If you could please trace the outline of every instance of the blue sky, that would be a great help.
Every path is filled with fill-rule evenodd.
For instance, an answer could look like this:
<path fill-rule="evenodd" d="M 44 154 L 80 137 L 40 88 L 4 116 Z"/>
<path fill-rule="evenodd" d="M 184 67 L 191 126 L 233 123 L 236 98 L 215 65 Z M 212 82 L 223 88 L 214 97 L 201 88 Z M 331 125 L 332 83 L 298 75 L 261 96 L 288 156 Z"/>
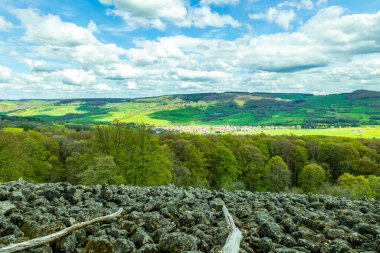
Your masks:
<path fill-rule="evenodd" d="M 63 0 L 59 1 L 47 0 L 14 1 L 1 0 L 0 8 L 0 99 L 40 98 L 113 97 L 137 97 L 179 93 L 238 91 L 295 92 L 320 94 L 348 92 L 358 89 L 380 90 L 380 1 L 368 0 L 199 0 Z"/>

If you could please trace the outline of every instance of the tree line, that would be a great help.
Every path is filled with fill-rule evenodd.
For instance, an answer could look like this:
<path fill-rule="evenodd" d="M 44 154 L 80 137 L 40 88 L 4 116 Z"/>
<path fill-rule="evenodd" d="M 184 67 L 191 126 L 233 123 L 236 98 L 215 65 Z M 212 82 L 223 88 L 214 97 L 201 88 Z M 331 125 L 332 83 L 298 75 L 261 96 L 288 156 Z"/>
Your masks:
<path fill-rule="evenodd" d="M 367 197 L 380 199 L 380 140 L 372 140 L 319 136 L 277 136 L 255 135 L 203 135 L 164 133 L 156 134 L 146 125 L 128 126 L 116 123 L 110 126 L 97 126 L 89 130 L 75 131 L 65 128 L 39 127 L 21 132 L 8 132 L 0 131 L 0 181 L 4 182 L 21 178 L 34 182 L 57 182 L 62 181 L 74 184 L 127 184 L 145 186 L 172 184 L 183 187 L 204 187 L 212 189 L 224 188 L 233 190 L 268 191 L 277 192 L 282 191 L 322 193 L 353 198 Z"/>

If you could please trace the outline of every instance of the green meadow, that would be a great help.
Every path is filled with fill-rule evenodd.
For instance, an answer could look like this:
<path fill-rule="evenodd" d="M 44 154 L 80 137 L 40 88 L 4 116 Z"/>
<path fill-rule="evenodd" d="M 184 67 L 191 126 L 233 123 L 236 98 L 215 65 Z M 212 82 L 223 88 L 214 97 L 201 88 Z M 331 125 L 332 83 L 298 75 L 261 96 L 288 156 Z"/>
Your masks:
<path fill-rule="evenodd" d="M 379 136 L 380 115 L 380 92 L 358 90 L 349 94 L 314 95 L 308 94 L 244 93 L 229 92 L 225 93 L 208 93 L 181 95 L 172 95 L 146 98 L 126 99 L 86 99 L 64 100 L 8 100 L 0 101 L 0 115 L 11 117 L 21 117 L 58 122 L 77 124 L 105 124 L 117 121 L 123 123 L 143 123 L 156 126 L 202 125 L 215 126 L 227 125 L 242 126 L 282 126 L 288 128 L 264 131 L 264 133 L 272 135 L 290 134 L 299 135 L 324 135 L 371 138 Z M 302 130 L 295 130 L 293 126 L 297 126 Z"/>
<path fill-rule="evenodd" d="M 303 136 L 307 135 L 322 136 L 335 136 L 339 137 L 362 138 L 371 139 L 376 138 L 376 139 L 380 138 L 380 126 L 363 126 L 361 127 L 352 127 L 338 128 L 316 129 L 295 129 L 287 128 L 283 129 L 263 130 L 258 131 L 260 132 L 254 131 L 250 132 L 250 134 L 256 134 L 277 135 L 288 135 Z"/>

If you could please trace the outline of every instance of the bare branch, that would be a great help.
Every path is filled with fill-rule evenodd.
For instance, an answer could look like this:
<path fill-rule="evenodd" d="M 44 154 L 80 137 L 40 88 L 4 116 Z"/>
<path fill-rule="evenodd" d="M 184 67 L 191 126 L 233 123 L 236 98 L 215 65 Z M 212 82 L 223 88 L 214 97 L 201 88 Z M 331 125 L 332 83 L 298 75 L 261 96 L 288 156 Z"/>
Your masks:
<path fill-rule="evenodd" d="M 240 242 L 242 239 L 242 233 L 236 226 L 233 220 L 233 219 L 225 205 L 223 207 L 223 212 L 226 220 L 230 229 L 231 230 L 229 235 L 223 248 L 222 249 L 222 253 L 238 253 L 240 248 Z"/>
<path fill-rule="evenodd" d="M 121 215 L 123 209 L 121 208 L 116 212 L 111 214 L 93 219 L 92 220 L 75 224 L 67 228 L 47 236 L 37 238 L 27 241 L 19 243 L 9 245 L 0 249 L 0 253 L 10 253 L 19 251 L 33 247 L 40 246 L 46 244 L 64 236 L 78 230 L 90 225 L 97 223 L 109 221 L 114 219 Z"/>

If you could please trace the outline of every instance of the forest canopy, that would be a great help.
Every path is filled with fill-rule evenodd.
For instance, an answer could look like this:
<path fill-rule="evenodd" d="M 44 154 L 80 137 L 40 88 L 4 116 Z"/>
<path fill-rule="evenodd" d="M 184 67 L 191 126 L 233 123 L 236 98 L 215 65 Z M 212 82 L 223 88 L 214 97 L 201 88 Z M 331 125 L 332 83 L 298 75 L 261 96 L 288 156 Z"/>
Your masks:
<path fill-rule="evenodd" d="M 55 127 L 42 127 L 26 128 L 22 131 L 0 131 L 0 181 L 4 182 L 22 178 L 32 182 L 68 182 L 72 184 L 126 184 L 144 186 L 150 186 L 172 184 L 183 187 L 204 187 L 212 189 L 226 188 L 231 190 L 307 192 L 329 194 L 354 198 L 368 197 L 380 199 L 380 140 L 372 140 L 319 136 L 300 136 L 232 135 L 203 135 L 164 133 L 156 134 L 146 125 L 128 126 L 117 123 L 109 126 L 97 126 L 91 129 L 77 130 Z"/>

